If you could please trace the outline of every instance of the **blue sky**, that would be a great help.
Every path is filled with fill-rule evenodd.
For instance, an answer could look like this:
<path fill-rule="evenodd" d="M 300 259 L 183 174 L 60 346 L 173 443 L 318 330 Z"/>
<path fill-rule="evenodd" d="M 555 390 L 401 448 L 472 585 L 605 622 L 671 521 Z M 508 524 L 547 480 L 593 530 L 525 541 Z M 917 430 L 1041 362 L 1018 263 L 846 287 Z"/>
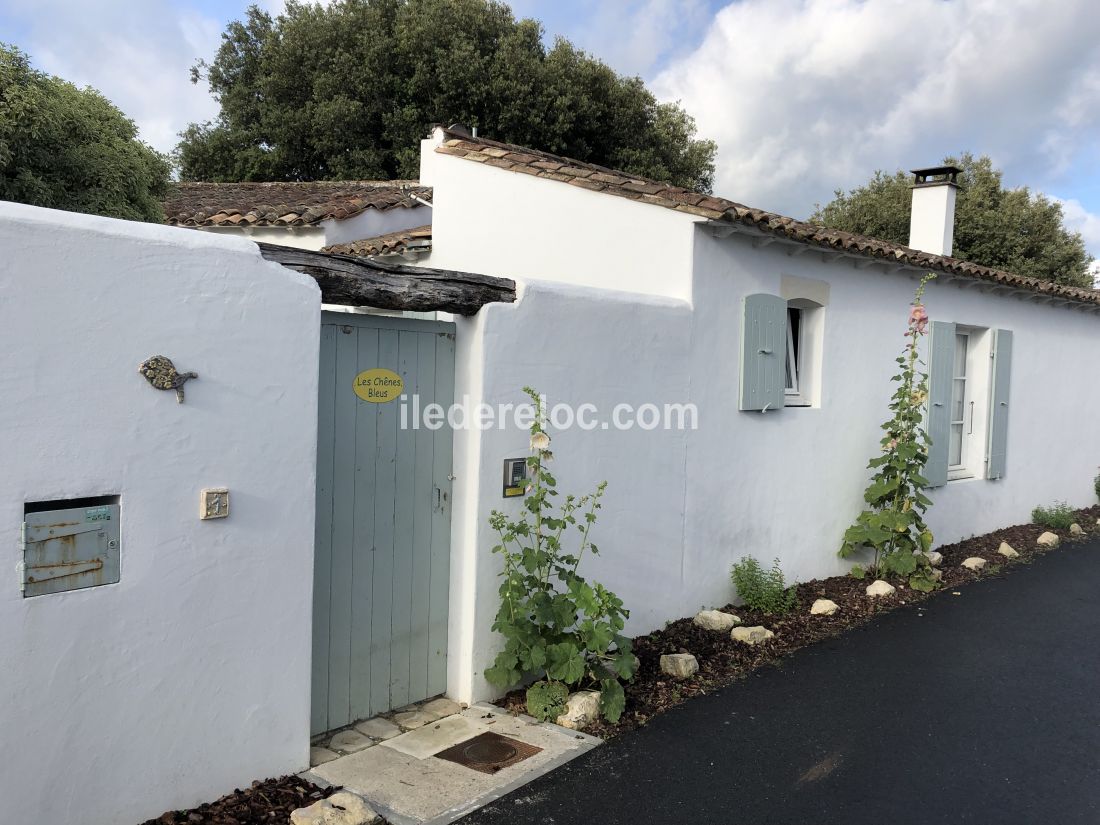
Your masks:
<path fill-rule="evenodd" d="M 701 134 L 719 142 L 717 193 L 750 204 L 803 218 L 836 189 L 857 186 L 876 170 L 926 166 L 962 149 L 991 155 L 1011 186 L 1027 185 L 1063 202 L 1068 224 L 1082 232 L 1093 254 L 1100 258 L 1100 23 L 1091 0 L 736 0 L 513 0 L 516 15 L 540 18 L 550 39 L 561 34 L 623 72 L 641 75 L 660 98 L 678 100 L 696 117 Z M 188 83 L 188 68 L 196 59 L 212 57 L 226 22 L 242 16 L 248 2 L 199 0 L 0 0 L 0 41 L 13 42 L 29 52 L 38 66 L 73 81 L 100 89 L 138 123 L 144 138 L 159 149 L 171 149 L 177 132 L 192 121 L 208 119 L 217 112 L 205 89 Z M 283 0 L 260 0 L 260 5 L 278 11 Z"/>

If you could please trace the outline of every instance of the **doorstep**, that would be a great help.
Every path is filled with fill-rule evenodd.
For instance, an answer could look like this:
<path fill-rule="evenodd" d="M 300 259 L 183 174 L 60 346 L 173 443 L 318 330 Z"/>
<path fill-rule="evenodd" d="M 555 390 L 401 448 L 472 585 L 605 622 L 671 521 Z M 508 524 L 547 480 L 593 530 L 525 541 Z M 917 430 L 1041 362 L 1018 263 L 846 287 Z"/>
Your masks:
<path fill-rule="evenodd" d="M 516 716 L 493 705 L 479 704 L 319 765 L 300 775 L 307 780 L 327 785 L 339 785 L 364 797 L 372 807 L 394 825 L 445 825 L 543 775 L 600 744 L 600 739 L 522 715 Z M 522 744 L 514 749 L 517 755 L 493 773 L 452 760 L 468 740 L 491 733 Z"/>

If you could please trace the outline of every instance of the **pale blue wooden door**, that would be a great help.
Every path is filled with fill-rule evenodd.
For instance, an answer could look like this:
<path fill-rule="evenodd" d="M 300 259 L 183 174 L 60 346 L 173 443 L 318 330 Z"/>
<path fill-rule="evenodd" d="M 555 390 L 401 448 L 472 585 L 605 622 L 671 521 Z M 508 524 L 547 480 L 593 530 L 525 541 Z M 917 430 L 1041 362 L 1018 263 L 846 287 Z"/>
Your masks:
<path fill-rule="evenodd" d="M 448 409 L 454 397 L 454 324 L 377 316 L 323 313 L 321 328 L 312 688 L 312 731 L 318 733 L 444 692 L 446 685 L 452 438 L 450 427 L 414 427 L 413 396 L 421 409 L 432 403 Z M 373 368 L 389 370 L 402 376 L 404 397 L 381 403 L 363 400 L 355 393 L 356 377 Z"/>

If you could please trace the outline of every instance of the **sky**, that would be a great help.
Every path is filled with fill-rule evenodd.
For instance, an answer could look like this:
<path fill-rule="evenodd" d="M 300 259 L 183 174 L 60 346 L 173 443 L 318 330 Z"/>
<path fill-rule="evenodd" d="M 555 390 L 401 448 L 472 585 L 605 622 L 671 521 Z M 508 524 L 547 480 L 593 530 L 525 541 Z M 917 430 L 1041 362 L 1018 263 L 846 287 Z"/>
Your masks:
<path fill-rule="evenodd" d="M 1062 202 L 1068 226 L 1082 233 L 1092 254 L 1100 259 L 1100 17 L 1089 0 L 531 0 L 513 0 L 515 14 L 542 20 L 548 41 L 562 35 L 623 73 L 640 75 L 661 100 L 678 100 L 696 118 L 700 135 L 718 142 L 716 194 L 802 219 L 837 190 L 859 186 L 878 169 L 908 169 L 937 164 L 946 155 L 965 151 L 990 155 L 1010 186 L 1028 186 Z M 0 0 L 0 41 L 19 45 L 39 67 L 73 82 L 96 87 L 138 123 L 142 138 L 160 150 L 170 150 L 186 124 L 212 118 L 218 110 L 204 86 L 190 84 L 188 68 L 199 58 L 212 59 L 227 21 L 242 18 L 248 3 L 237 0 Z M 258 0 L 260 5 L 277 12 L 283 0 Z"/>

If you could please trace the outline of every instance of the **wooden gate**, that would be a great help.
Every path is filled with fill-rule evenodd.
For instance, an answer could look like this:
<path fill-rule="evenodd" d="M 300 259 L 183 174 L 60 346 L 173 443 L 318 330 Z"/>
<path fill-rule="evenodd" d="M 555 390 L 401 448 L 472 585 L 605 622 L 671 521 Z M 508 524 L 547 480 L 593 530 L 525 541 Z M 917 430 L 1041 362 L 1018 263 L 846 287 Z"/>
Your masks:
<path fill-rule="evenodd" d="M 323 313 L 321 328 L 312 684 L 312 732 L 320 733 L 445 691 L 446 684 L 452 432 L 446 424 L 434 430 L 414 425 L 412 396 L 418 396 L 420 409 L 435 402 L 449 409 L 454 395 L 454 324 L 368 315 Z"/>

